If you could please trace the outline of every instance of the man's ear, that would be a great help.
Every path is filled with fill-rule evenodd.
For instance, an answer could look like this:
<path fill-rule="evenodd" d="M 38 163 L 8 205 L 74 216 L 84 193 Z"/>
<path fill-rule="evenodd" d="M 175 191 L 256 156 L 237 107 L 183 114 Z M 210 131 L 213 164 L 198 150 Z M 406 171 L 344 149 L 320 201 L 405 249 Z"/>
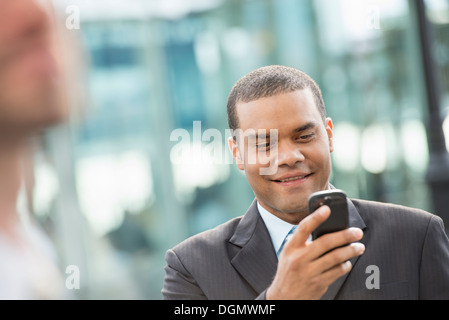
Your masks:
<path fill-rule="evenodd" d="M 329 141 L 329 146 L 330 152 L 332 152 L 334 151 L 333 138 L 333 126 L 332 119 L 330 118 L 326 118 L 325 122 L 325 126 Z"/>
<path fill-rule="evenodd" d="M 243 171 L 244 169 L 244 167 L 242 159 L 238 145 L 237 141 L 236 140 L 237 138 L 230 137 L 228 140 L 228 144 L 233 157 L 236 163 L 238 168 Z"/>

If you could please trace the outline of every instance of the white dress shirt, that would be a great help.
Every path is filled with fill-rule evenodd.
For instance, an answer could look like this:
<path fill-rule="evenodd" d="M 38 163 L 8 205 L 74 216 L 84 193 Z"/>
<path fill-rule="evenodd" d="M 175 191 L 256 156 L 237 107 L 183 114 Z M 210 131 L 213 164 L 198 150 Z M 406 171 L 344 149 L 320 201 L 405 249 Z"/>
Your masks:
<path fill-rule="evenodd" d="M 276 253 L 278 252 L 285 238 L 291 230 L 295 225 L 289 223 L 279 218 L 265 209 L 257 201 L 257 206 L 260 214 L 267 228 L 270 235 L 273 246 Z"/>

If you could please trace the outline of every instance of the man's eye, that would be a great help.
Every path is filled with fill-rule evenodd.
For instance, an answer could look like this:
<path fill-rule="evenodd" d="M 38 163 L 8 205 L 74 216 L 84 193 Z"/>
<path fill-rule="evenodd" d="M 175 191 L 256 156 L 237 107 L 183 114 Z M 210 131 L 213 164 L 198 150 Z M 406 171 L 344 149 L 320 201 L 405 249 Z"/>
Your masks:
<path fill-rule="evenodd" d="M 314 133 L 310 133 L 310 134 L 300 136 L 298 140 L 303 141 L 301 142 L 312 140 L 314 137 L 315 136 Z"/>
<path fill-rule="evenodd" d="M 255 146 L 259 149 L 268 149 L 270 147 L 270 143 L 260 143 L 262 144 L 258 144 Z"/>

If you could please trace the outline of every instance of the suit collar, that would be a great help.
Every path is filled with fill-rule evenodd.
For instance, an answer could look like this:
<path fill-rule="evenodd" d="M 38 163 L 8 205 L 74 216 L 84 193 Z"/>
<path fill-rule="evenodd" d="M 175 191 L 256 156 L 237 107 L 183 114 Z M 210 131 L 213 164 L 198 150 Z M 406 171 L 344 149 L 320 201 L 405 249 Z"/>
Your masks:
<path fill-rule="evenodd" d="M 229 242 L 240 247 L 242 247 L 249 241 L 253 234 L 256 227 L 256 222 L 260 216 L 257 207 L 257 202 L 258 201 L 254 200 L 245 214 L 242 218 Z"/>
<path fill-rule="evenodd" d="M 353 203 L 350 199 L 347 199 L 349 218 L 349 226 L 352 227 L 356 227 L 362 229 L 362 230 L 366 228 L 365 222 L 364 221 Z"/>
<path fill-rule="evenodd" d="M 259 214 L 255 199 L 238 225 L 234 233 L 229 242 L 239 248 L 235 255 L 231 259 L 231 263 L 239 273 L 251 286 L 258 294 L 269 287 L 277 269 L 277 257 L 272 244 L 268 231 Z"/>

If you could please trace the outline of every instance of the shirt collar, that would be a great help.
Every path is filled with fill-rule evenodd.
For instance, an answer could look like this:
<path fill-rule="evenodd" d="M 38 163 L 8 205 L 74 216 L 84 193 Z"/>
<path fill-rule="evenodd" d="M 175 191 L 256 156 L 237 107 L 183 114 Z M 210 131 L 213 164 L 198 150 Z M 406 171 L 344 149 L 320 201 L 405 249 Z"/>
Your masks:
<path fill-rule="evenodd" d="M 271 239 L 275 252 L 278 252 L 285 238 L 290 231 L 294 225 L 287 222 L 279 218 L 265 209 L 257 201 L 258 210 L 267 228 L 270 235 Z"/>

